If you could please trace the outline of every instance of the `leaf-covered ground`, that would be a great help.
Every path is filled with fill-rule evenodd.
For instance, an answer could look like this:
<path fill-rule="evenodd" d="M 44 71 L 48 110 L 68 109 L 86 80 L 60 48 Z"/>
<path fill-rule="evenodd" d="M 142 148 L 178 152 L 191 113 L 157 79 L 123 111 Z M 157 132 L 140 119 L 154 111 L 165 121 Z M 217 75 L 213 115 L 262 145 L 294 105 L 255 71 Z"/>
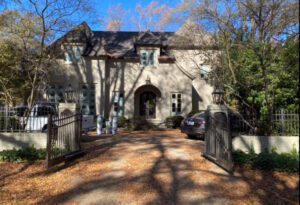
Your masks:
<path fill-rule="evenodd" d="M 138 205 L 166 205 L 170 204 L 179 205 L 189 204 L 193 205 L 200 204 L 263 204 L 298 204 L 299 196 L 299 177 L 298 173 L 293 174 L 273 172 L 267 172 L 256 170 L 245 170 L 238 168 L 232 177 L 221 169 L 201 156 L 204 146 L 203 141 L 188 139 L 177 130 L 169 131 L 125 132 L 113 137 L 105 136 L 98 137 L 93 135 L 84 138 L 83 148 L 88 151 L 86 155 L 64 169 L 45 172 L 43 160 L 32 164 L 24 163 L 0 163 L 0 204 L 94 204 L 111 205 L 115 204 Z"/>

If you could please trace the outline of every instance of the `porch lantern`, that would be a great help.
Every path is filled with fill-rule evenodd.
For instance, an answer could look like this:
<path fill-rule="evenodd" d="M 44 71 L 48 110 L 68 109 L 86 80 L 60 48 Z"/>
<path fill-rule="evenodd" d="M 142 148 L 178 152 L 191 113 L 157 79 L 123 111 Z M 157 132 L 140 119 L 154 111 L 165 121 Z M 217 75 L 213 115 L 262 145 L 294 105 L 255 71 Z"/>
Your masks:
<path fill-rule="evenodd" d="M 224 89 L 221 87 L 217 87 L 217 89 L 216 87 L 212 93 L 213 101 L 215 104 L 221 104 L 223 103 Z"/>
<path fill-rule="evenodd" d="M 76 99 L 76 94 L 74 90 L 71 85 L 70 83 L 69 85 L 64 91 L 64 99 L 66 103 L 75 103 Z"/>

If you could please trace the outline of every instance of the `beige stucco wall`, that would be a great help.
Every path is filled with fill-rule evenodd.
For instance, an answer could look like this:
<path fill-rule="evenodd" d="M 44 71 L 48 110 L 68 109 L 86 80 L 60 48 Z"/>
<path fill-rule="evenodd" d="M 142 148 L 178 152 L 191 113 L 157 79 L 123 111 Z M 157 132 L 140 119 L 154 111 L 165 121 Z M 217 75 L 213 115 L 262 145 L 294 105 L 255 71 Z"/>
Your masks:
<path fill-rule="evenodd" d="M 55 72 L 51 73 L 49 81 L 51 83 L 58 84 L 66 86 L 70 83 L 74 89 L 80 90 L 80 84 L 94 84 L 95 86 L 96 113 L 98 114 L 100 113 L 104 115 L 105 105 L 105 90 L 106 85 L 109 81 L 108 74 L 106 71 L 106 60 L 100 58 L 94 59 L 96 58 L 82 58 L 81 62 L 74 64 L 66 64 L 63 59 L 57 61 L 60 68 Z"/>
<path fill-rule="evenodd" d="M 10 150 L 14 148 L 17 149 L 33 146 L 38 149 L 42 148 L 46 148 L 47 142 L 47 134 L 45 133 L 0 133 L 0 151 L 6 150 Z"/>
<path fill-rule="evenodd" d="M 125 61 L 108 61 L 107 66 L 110 73 L 110 94 L 114 91 L 124 91 L 125 97 L 125 117 L 132 118 L 134 114 L 134 108 L 137 108 L 138 105 L 135 101 L 134 97 L 136 90 L 142 86 L 146 85 L 146 80 L 149 79 L 152 85 L 159 89 L 161 96 L 157 103 L 157 120 L 163 120 L 171 114 L 171 108 L 170 104 L 171 98 L 170 94 L 173 92 L 177 92 L 182 93 L 182 113 L 187 114 L 192 108 L 192 80 L 185 75 L 177 68 L 175 64 L 157 64 L 153 66 L 142 66 L 138 63 L 129 63 Z"/>
<path fill-rule="evenodd" d="M 175 50 L 171 52 L 176 56 L 176 63 L 160 63 L 156 61 L 154 66 L 143 66 L 138 62 L 132 62 L 125 60 L 116 60 L 101 58 L 90 58 L 84 57 L 81 62 L 74 64 L 66 64 L 63 59 L 58 61 L 60 69 L 51 74 L 49 81 L 67 86 L 70 82 L 75 89 L 80 89 L 80 84 L 86 83 L 95 85 L 96 114 L 101 114 L 107 117 L 112 116 L 113 102 L 113 91 L 124 91 L 125 97 L 125 117 L 129 118 L 133 118 L 135 113 L 135 109 L 138 109 L 137 99 L 135 99 L 135 93 L 138 88 L 146 84 L 146 80 L 150 79 L 152 85 L 156 87 L 160 91 L 161 95 L 157 102 L 156 117 L 156 121 L 162 121 L 171 114 L 171 92 L 177 92 L 182 93 L 182 115 L 185 115 L 193 109 L 206 109 L 206 107 L 211 101 L 211 97 L 212 87 L 207 84 L 204 80 L 200 78 L 199 71 L 194 61 L 204 63 L 205 55 L 201 56 L 199 52 L 192 62 L 191 57 L 195 52 L 184 50 Z M 155 56 L 160 54 L 158 49 Z"/>
<path fill-rule="evenodd" d="M 247 152 L 249 152 L 251 148 L 252 147 L 256 153 L 260 153 L 266 149 L 268 149 L 270 152 L 274 147 L 278 153 L 286 152 L 290 152 L 293 148 L 293 147 L 297 149 L 299 152 L 299 136 L 256 136 L 244 135 L 240 135 L 236 137 L 234 137 L 232 142 L 234 151 L 235 150 L 241 150 Z"/>

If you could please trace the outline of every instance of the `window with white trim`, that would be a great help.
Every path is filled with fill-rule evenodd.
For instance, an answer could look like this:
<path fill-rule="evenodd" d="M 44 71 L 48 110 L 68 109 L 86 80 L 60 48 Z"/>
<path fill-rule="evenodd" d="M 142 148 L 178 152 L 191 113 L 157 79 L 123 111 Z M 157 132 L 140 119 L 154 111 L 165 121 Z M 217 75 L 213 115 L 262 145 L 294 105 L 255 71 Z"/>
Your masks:
<path fill-rule="evenodd" d="M 173 116 L 181 114 L 182 110 L 182 94 L 180 93 L 171 93 L 171 115 Z"/>
<path fill-rule="evenodd" d="M 155 55 L 154 50 L 141 50 L 140 53 L 140 63 L 145 66 L 152 65 L 156 64 L 155 63 Z"/>
<path fill-rule="evenodd" d="M 67 46 L 65 52 L 65 62 L 69 64 L 72 63 L 77 63 L 81 61 L 81 59 L 82 47 L 74 46 Z"/>
<path fill-rule="evenodd" d="M 80 104 L 83 116 L 84 115 L 95 115 L 95 85 L 93 84 L 83 84 L 81 85 L 80 100 Z"/>
<path fill-rule="evenodd" d="M 113 103 L 114 107 L 113 105 L 114 116 L 124 116 L 124 92 L 120 91 L 114 91 L 113 94 L 114 96 L 113 101 L 114 99 Z"/>
<path fill-rule="evenodd" d="M 47 94 L 48 98 L 48 102 L 55 103 L 65 102 L 64 101 L 64 86 L 60 85 L 51 85 L 48 87 Z"/>

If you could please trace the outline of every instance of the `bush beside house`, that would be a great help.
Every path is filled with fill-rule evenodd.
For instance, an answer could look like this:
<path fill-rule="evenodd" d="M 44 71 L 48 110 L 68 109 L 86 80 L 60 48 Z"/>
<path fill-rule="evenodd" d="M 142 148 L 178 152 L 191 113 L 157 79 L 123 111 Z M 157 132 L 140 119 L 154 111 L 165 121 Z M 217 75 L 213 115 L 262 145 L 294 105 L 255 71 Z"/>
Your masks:
<path fill-rule="evenodd" d="M 181 116 L 170 116 L 166 118 L 165 123 L 167 128 L 176 128 L 180 127 L 180 125 L 181 123 L 184 118 Z"/>

